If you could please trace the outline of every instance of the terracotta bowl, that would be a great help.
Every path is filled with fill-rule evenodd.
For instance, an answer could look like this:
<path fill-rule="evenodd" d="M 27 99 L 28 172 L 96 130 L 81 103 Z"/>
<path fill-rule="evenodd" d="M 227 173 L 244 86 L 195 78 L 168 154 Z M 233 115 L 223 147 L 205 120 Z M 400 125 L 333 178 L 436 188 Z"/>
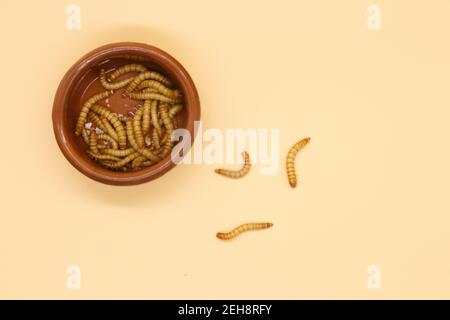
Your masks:
<path fill-rule="evenodd" d="M 54 99 L 52 116 L 54 133 L 59 147 L 66 158 L 75 168 L 85 175 L 95 180 L 106 184 L 117 185 L 133 185 L 143 183 L 158 178 L 175 166 L 169 155 L 158 163 L 152 166 L 134 171 L 121 172 L 117 171 L 111 171 L 102 167 L 89 158 L 86 153 L 86 146 L 80 137 L 75 136 L 74 132 L 77 119 L 83 102 L 92 95 L 104 90 L 97 79 L 101 67 L 107 72 L 128 63 L 140 63 L 167 76 L 182 93 L 184 98 L 184 110 L 178 116 L 179 127 L 189 130 L 192 144 L 194 137 L 194 121 L 200 120 L 200 104 L 198 94 L 192 79 L 182 65 L 169 54 L 155 47 L 139 43 L 113 43 L 98 48 L 88 53 L 79 60 L 69 69 L 60 83 Z M 122 96 L 122 89 L 115 92 L 108 100 L 108 107 L 114 112 L 125 114 L 134 110 L 139 101 L 131 100 Z M 99 103 L 105 105 L 105 101 Z"/>

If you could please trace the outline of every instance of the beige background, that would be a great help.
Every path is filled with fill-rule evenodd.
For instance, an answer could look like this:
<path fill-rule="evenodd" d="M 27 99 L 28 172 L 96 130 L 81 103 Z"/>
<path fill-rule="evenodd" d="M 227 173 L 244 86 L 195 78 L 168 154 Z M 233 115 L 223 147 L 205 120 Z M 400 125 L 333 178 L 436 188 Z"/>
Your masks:
<path fill-rule="evenodd" d="M 73 2 L 81 7 L 81 30 L 66 29 L 66 7 L 70 2 L 58 1 L 22 2 L 1 0 L 0 8 L 2 108 L 1 147 L 0 298 L 450 298 L 449 222 L 450 134 L 449 1 L 375 1 L 382 8 L 382 30 L 368 31 L 366 9 L 373 1 L 86 1 Z M 213 175 L 214 165 L 179 166 L 155 182 L 128 188 L 107 186 L 91 181 L 70 166 L 54 142 L 51 120 L 52 102 L 58 83 L 72 63 L 89 50 L 114 41 L 138 41 L 153 44 L 173 54 L 190 71 L 200 93 L 205 128 L 281 128 L 281 166 L 287 148 L 300 137 L 311 135 L 312 141 L 297 160 L 302 180 L 298 189 L 289 189 L 283 169 L 275 176 L 262 176 L 254 169 L 246 179 L 236 182 Z M 219 242 L 214 233 L 248 220 L 270 220 L 276 225 L 267 232 L 247 234 L 232 243 Z M 71 264 L 81 266 L 81 290 L 66 290 L 66 267 Z M 375 263 L 382 271 L 381 290 L 368 290 L 366 268 Z"/>

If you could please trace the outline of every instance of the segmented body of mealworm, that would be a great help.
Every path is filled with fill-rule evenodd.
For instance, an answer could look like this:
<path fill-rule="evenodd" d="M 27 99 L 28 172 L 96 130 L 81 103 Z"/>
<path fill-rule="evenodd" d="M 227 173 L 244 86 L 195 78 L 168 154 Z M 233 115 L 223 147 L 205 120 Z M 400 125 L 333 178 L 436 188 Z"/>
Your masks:
<path fill-rule="evenodd" d="M 139 146 L 137 145 L 134 133 L 133 124 L 131 119 L 129 117 L 126 121 L 126 130 L 128 141 L 129 141 L 131 146 L 137 151 L 139 150 Z"/>
<path fill-rule="evenodd" d="M 91 111 L 91 112 L 88 113 L 88 119 L 95 127 L 100 129 L 104 132 L 106 132 L 106 129 L 101 120 L 95 113 Z"/>
<path fill-rule="evenodd" d="M 162 84 L 162 83 L 155 80 L 144 80 L 139 84 L 137 88 L 139 89 L 150 88 L 154 89 L 158 92 L 170 98 L 176 98 L 180 96 L 180 92 L 176 90 L 171 89 Z"/>
<path fill-rule="evenodd" d="M 159 136 L 160 138 L 162 135 L 162 129 L 159 122 L 158 113 L 158 101 L 154 100 L 151 105 L 151 122 L 154 128 Z"/>
<path fill-rule="evenodd" d="M 144 156 L 148 159 L 155 162 L 159 162 L 161 159 L 160 157 L 156 155 L 151 151 L 150 150 L 145 148 L 142 148 L 138 150 L 139 153 Z"/>
<path fill-rule="evenodd" d="M 114 156 L 106 154 L 94 153 L 90 151 L 87 151 L 88 155 L 94 159 L 97 160 L 104 160 L 119 161 L 122 159 L 119 157 Z"/>
<path fill-rule="evenodd" d="M 127 141 L 125 129 L 122 124 L 118 117 L 111 112 L 106 108 L 102 106 L 98 105 L 93 105 L 91 110 L 95 112 L 99 115 L 107 119 L 113 125 L 118 137 L 118 141 L 120 149 L 125 149 L 126 147 Z"/>
<path fill-rule="evenodd" d="M 75 131 L 75 135 L 78 136 L 80 135 L 82 130 L 85 125 L 87 118 L 87 116 L 92 106 L 99 101 L 107 97 L 112 93 L 109 91 L 105 91 L 100 93 L 99 93 L 89 98 L 83 105 L 80 112 L 76 125 Z"/>
<path fill-rule="evenodd" d="M 295 188 L 297 184 L 297 178 L 295 170 L 295 159 L 298 152 L 306 145 L 307 145 L 310 140 L 309 136 L 299 141 L 291 147 L 287 155 L 286 160 L 286 167 L 288 179 L 289 183 L 292 188 Z"/>
<path fill-rule="evenodd" d="M 159 149 L 160 147 L 160 138 L 158 133 L 155 127 L 152 132 L 152 147 L 156 148 L 154 149 Z"/>
<path fill-rule="evenodd" d="M 85 128 L 83 128 L 82 131 L 82 136 L 83 140 L 86 144 L 87 145 L 89 146 L 90 144 L 90 135 L 87 129 Z"/>
<path fill-rule="evenodd" d="M 150 112 L 151 110 L 151 105 L 152 103 L 156 103 L 157 105 L 157 101 L 147 100 L 145 100 L 144 103 L 143 107 L 142 124 L 142 132 L 145 137 L 148 134 L 150 126 L 151 118 Z"/>
<path fill-rule="evenodd" d="M 102 154 L 107 154 L 118 157 L 125 157 L 135 152 L 136 152 L 134 148 L 130 148 L 121 150 L 115 149 L 111 149 L 107 148 L 107 149 L 100 150 Z"/>
<path fill-rule="evenodd" d="M 139 108 L 136 112 L 134 117 L 133 120 L 133 126 L 136 142 L 139 148 L 143 148 L 144 144 L 144 137 L 142 132 L 141 121 L 143 113 L 143 108 Z"/>
<path fill-rule="evenodd" d="M 171 150 L 173 145 L 173 141 L 171 139 L 172 134 L 174 129 L 173 124 L 168 114 L 167 107 L 164 103 L 160 105 L 160 110 L 161 118 L 166 129 L 166 139 L 162 148 L 161 153 L 162 157 L 166 156 Z"/>
<path fill-rule="evenodd" d="M 102 163 L 103 165 L 112 169 L 115 169 L 120 168 L 132 161 L 140 155 L 138 152 L 135 152 L 131 154 L 122 159 L 121 159 L 116 162 L 104 162 Z"/>
<path fill-rule="evenodd" d="M 179 113 L 183 108 L 183 105 L 181 104 L 177 104 L 170 108 L 168 113 L 170 118 L 174 118 L 178 112 Z"/>
<path fill-rule="evenodd" d="M 114 128 L 113 127 L 110 123 L 106 118 L 101 118 L 101 121 L 103 125 L 104 126 L 106 131 L 105 132 L 109 135 L 115 140 L 118 141 L 118 135 Z"/>
<path fill-rule="evenodd" d="M 113 81 L 119 77 L 123 74 L 131 72 L 146 72 L 147 70 L 148 69 L 144 66 L 139 64 L 129 64 L 120 67 L 110 74 L 109 79 L 110 82 Z"/>
<path fill-rule="evenodd" d="M 173 99 L 158 93 L 148 92 L 144 92 L 140 93 L 131 93 L 127 95 L 132 99 L 139 100 L 146 100 L 150 99 L 151 100 L 157 100 L 163 102 L 170 103 L 174 103 L 176 100 Z"/>
<path fill-rule="evenodd" d="M 105 73 L 104 69 L 101 69 L 99 79 L 100 82 L 103 87 L 108 90 L 116 90 L 124 87 L 128 85 L 133 79 L 132 77 L 130 78 L 124 79 L 124 80 L 113 83 L 108 82 L 106 79 Z"/>
<path fill-rule="evenodd" d="M 222 240 L 230 240 L 236 237 L 243 232 L 264 229 L 272 227 L 273 225 L 272 223 L 264 222 L 262 223 L 249 223 L 243 224 L 235 228 L 229 232 L 217 232 L 216 237 Z"/>
<path fill-rule="evenodd" d="M 97 147 L 97 136 L 95 130 L 91 130 L 90 135 L 89 143 L 89 147 L 90 151 L 96 154 L 100 153 Z"/>
<path fill-rule="evenodd" d="M 134 79 L 128 86 L 126 89 L 126 93 L 130 93 L 135 90 L 138 85 L 143 81 L 149 79 L 158 81 L 165 85 L 170 86 L 171 86 L 171 81 L 160 73 L 153 71 L 147 71 L 142 73 L 141 73 L 137 76 Z"/>
<path fill-rule="evenodd" d="M 244 159 L 244 163 L 241 169 L 237 170 L 220 169 L 216 169 L 215 172 L 218 174 L 231 178 L 240 178 L 246 175 L 250 170 L 251 166 L 249 154 L 245 151 L 242 152 L 242 156 Z"/>
<path fill-rule="evenodd" d="M 143 156 L 140 156 L 136 158 L 132 161 L 131 166 L 133 168 L 137 168 L 141 166 L 141 165 L 147 158 Z"/>
<path fill-rule="evenodd" d="M 112 149 L 118 149 L 118 145 L 117 141 L 115 141 L 112 137 L 105 133 L 101 134 L 100 133 L 97 137 L 97 140 L 103 140 L 109 143 Z"/>

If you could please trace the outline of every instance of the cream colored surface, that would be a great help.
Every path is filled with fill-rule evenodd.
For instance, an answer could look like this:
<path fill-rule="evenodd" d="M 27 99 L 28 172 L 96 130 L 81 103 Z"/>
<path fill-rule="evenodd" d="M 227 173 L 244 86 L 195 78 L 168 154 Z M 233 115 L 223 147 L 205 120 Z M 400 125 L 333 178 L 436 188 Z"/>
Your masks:
<path fill-rule="evenodd" d="M 66 1 L 0 2 L 1 49 L 2 126 L 0 256 L 0 298 L 422 298 L 450 298 L 450 199 L 450 90 L 449 1 L 375 1 L 382 9 L 382 30 L 370 32 L 366 27 L 366 9 L 373 1 L 75 1 L 81 8 L 81 30 L 66 30 Z M 173 54 L 191 73 L 200 93 L 204 128 L 280 128 L 281 145 L 280 172 L 277 176 L 262 176 L 254 169 L 244 180 L 236 181 L 214 175 L 214 165 L 179 166 L 161 179 L 137 187 L 111 187 L 86 179 L 65 160 L 52 136 L 51 111 L 54 93 L 66 70 L 84 53 L 101 45 L 118 41 L 139 41 L 155 45 Z M 299 188 L 290 190 L 284 171 L 284 155 L 292 143 L 305 136 L 313 138 L 297 160 L 300 175 Z M 273 221 L 273 229 L 244 235 L 232 242 L 220 242 L 214 234 L 251 220 Z M 67 265 L 81 266 L 81 290 L 66 290 Z M 382 268 L 381 290 L 368 290 L 366 268 L 375 264 Z"/>

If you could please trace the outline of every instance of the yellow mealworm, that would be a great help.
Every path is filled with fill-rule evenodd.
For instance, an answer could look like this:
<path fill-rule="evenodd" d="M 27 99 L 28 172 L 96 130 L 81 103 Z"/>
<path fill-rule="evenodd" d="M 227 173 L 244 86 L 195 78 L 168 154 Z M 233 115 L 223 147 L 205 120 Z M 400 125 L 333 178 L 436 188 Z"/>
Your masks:
<path fill-rule="evenodd" d="M 230 240 L 236 237 L 243 232 L 249 231 L 258 230 L 269 228 L 273 226 L 273 223 L 263 222 L 261 223 L 249 223 L 243 224 L 235 228 L 229 232 L 217 232 L 216 237 L 222 240 Z"/>
<path fill-rule="evenodd" d="M 115 141 L 112 137 L 105 133 L 101 134 L 100 133 L 97 137 L 97 140 L 103 140 L 109 143 L 112 149 L 118 149 L 118 145 L 117 141 Z"/>
<path fill-rule="evenodd" d="M 242 152 L 242 156 L 244 159 L 244 163 L 241 169 L 237 170 L 219 169 L 215 169 L 215 173 L 231 178 L 240 178 L 246 175 L 250 170 L 251 166 L 249 154 L 245 151 Z"/>
<path fill-rule="evenodd" d="M 289 183 L 292 188 L 295 188 L 297 184 L 297 178 L 295 170 L 295 159 L 298 152 L 310 141 L 310 140 L 309 136 L 299 141 L 291 147 L 287 155 L 286 160 L 286 167 L 288 179 Z"/>
<path fill-rule="evenodd" d="M 104 160 L 119 161 L 122 159 L 119 157 L 114 156 L 105 154 L 96 153 L 90 152 L 92 151 L 87 151 L 88 155 L 94 159 L 97 160 Z"/>
<path fill-rule="evenodd" d="M 133 126 L 136 142 L 139 148 L 143 148 L 144 144 L 144 137 L 142 132 L 141 121 L 143 113 L 143 108 L 139 108 L 136 112 L 134 117 L 133 120 Z"/>
<path fill-rule="evenodd" d="M 177 90 L 170 89 L 161 83 L 155 80 L 144 80 L 139 84 L 137 88 L 139 89 L 150 88 L 154 89 L 158 92 L 168 97 L 172 98 L 176 98 L 180 96 L 180 92 Z"/>
<path fill-rule="evenodd" d="M 176 114 L 180 112 L 183 108 L 183 105 L 179 104 L 177 104 L 170 108 L 168 113 L 170 118 L 174 118 Z"/>
<path fill-rule="evenodd" d="M 147 71 L 142 73 L 141 73 L 137 76 L 134 79 L 128 86 L 126 89 L 126 93 L 130 93 L 135 90 L 138 85 L 143 81 L 149 79 L 156 80 L 167 86 L 171 86 L 171 83 L 169 79 L 157 72 L 153 71 Z"/>
<path fill-rule="evenodd" d="M 151 151 L 150 150 L 145 148 L 142 148 L 138 150 L 139 153 L 144 156 L 148 159 L 152 161 L 158 162 L 162 159 L 160 157 L 156 155 Z"/>
<path fill-rule="evenodd" d="M 173 124 L 168 114 L 167 107 L 164 103 L 160 105 L 160 110 L 161 118 L 166 129 L 166 139 L 162 148 L 161 153 L 163 157 L 167 155 L 171 150 L 173 145 L 173 141 L 171 140 L 171 136 L 173 132 L 174 129 Z"/>
<path fill-rule="evenodd" d="M 158 101 L 154 100 L 151 105 L 150 114 L 151 112 L 151 122 L 154 128 L 159 136 L 160 138 L 162 135 L 162 129 L 159 122 L 158 113 Z"/>
<path fill-rule="evenodd" d="M 88 120 L 92 122 L 95 126 L 95 127 L 100 129 L 104 132 L 106 132 L 106 128 L 103 124 L 100 118 L 93 112 L 89 112 L 88 116 Z"/>
<path fill-rule="evenodd" d="M 158 90 L 151 88 L 145 88 L 140 92 L 154 93 L 158 93 Z"/>
<path fill-rule="evenodd" d="M 113 125 L 116 133 L 117 133 L 119 146 L 122 150 L 126 148 L 127 140 L 125 129 L 122 124 L 118 117 L 116 116 L 106 108 L 102 106 L 98 105 L 93 105 L 92 107 L 92 111 L 96 112 L 96 113 L 105 118 Z"/>
<path fill-rule="evenodd" d="M 143 156 L 140 156 L 136 158 L 132 161 L 131 166 L 133 168 L 137 168 L 141 166 L 141 165 L 147 158 Z"/>
<path fill-rule="evenodd" d="M 91 130 L 89 140 L 89 147 L 90 151 L 98 155 L 99 151 L 97 147 L 97 136 L 95 130 Z"/>
<path fill-rule="evenodd" d="M 131 72 L 146 72 L 147 70 L 148 69 L 144 66 L 139 64 L 127 64 L 129 65 L 125 65 L 117 69 L 113 72 L 110 74 L 109 79 L 110 82 L 113 81 L 119 77 L 123 74 Z"/>
<path fill-rule="evenodd" d="M 135 152 L 136 152 L 134 148 L 130 148 L 121 150 L 115 149 L 111 149 L 107 148 L 107 149 L 100 150 L 102 154 L 107 154 L 118 157 L 125 157 Z"/>
<path fill-rule="evenodd" d="M 148 92 L 144 92 L 142 93 L 131 93 L 128 95 L 131 99 L 140 100 L 149 100 L 147 99 L 162 101 L 160 102 L 173 103 L 176 101 L 172 98 L 170 98 L 161 94 L 157 93 Z"/>
<path fill-rule="evenodd" d="M 79 116 L 76 124 L 75 133 L 76 136 L 79 136 L 82 130 L 85 125 L 87 118 L 87 116 L 92 106 L 99 101 L 109 96 L 112 93 L 109 91 L 104 91 L 93 96 L 86 101 L 83 105 L 79 114 Z"/>
<path fill-rule="evenodd" d="M 105 132 L 111 136 L 114 140 L 118 141 L 118 137 L 117 133 L 113 127 L 110 123 L 106 118 L 101 118 L 101 121 L 103 125 L 104 126 L 106 131 Z"/>
<path fill-rule="evenodd" d="M 137 145 L 135 137 L 134 132 L 132 121 L 129 117 L 126 121 L 126 132 L 128 140 L 130 143 L 130 144 L 136 151 L 139 150 L 139 146 Z"/>
<path fill-rule="evenodd" d="M 103 162 L 102 164 L 112 169 L 116 169 L 124 166 L 135 159 L 136 158 L 141 155 L 137 152 L 135 152 L 131 154 L 122 159 L 117 160 L 119 161 L 113 162 Z"/>
<path fill-rule="evenodd" d="M 156 103 L 157 105 L 157 101 L 145 100 L 143 108 L 142 123 L 142 132 L 145 137 L 148 134 L 150 126 L 151 120 L 150 111 L 151 113 L 151 105 L 152 103 Z"/>
<path fill-rule="evenodd" d="M 87 129 L 83 128 L 82 131 L 82 137 L 84 142 L 89 146 L 90 144 L 90 135 Z"/>
<path fill-rule="evenodd" d="M 160 138 L 158 133 L 155 127 L 152 132 L 152 147 L 156 148 L 154 149 L 159 149 L 160 147 Z"/>
<path fill-rule="evenodd" d="M 106 79 L 105 73 L 104 69 L 101 69 L 99 79 L 100 82 L 103 87 L 108 90 L 116 90 L 124 87 L 128 85 L 133 79 L 132 77 L 130 78 L 124 79 L 124 80 L 113 83 L 109 83 Z"/>

